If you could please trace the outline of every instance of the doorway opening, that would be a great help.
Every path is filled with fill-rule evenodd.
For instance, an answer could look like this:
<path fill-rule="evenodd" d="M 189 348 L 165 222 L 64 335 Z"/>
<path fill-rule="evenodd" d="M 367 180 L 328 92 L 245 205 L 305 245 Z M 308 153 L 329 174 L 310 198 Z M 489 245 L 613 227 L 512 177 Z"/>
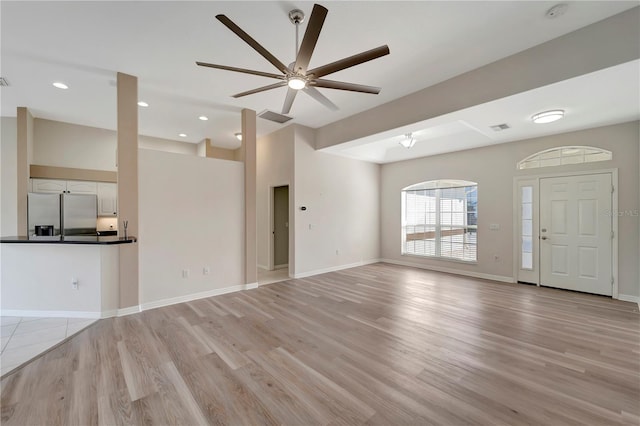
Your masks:
<path fill-rule="evenodd" d="M 289 185 L 274 186 L 270 188 L 269 219 L 270 235 L 268 249 L 269 254 L 268 259 L 268 269 L 258 269 L 258 279 L 259 285 L 275 283 L 289 279 Z"/>

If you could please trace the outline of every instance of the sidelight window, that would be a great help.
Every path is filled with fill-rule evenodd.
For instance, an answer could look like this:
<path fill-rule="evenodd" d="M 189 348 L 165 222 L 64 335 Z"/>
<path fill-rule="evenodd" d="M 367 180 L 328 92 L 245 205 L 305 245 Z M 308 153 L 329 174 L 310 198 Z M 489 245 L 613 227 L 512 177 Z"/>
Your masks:
<path fill-rule="evenodd" d="M 403 189 L 402 194 L 402 254 L 470 261 L 477 261 L 477 183 L 473 182 L 457 180 L 437 180 L 415 184 Z"/>

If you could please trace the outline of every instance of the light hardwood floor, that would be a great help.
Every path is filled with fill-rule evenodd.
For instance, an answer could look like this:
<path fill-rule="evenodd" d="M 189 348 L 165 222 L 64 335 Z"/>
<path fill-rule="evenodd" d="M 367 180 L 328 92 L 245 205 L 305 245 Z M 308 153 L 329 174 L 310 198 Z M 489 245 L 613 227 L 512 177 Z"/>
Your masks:
<path fill-rule="evenodd" d="M 377 264 L 301 279 L 291 280 L 247 291 L 151 310 L 135 315 L 99 321 L 75 337 L 2 380 L 1 415 L 2 425 L 220 424 L 239 425 L 373 424 L 516 425 L 523 424 L 572 425 L 638 424 L 640 420 L 640 325 L 637 305 L 589 295 L 523 285 L 498 283 L 384 264 Z"/>

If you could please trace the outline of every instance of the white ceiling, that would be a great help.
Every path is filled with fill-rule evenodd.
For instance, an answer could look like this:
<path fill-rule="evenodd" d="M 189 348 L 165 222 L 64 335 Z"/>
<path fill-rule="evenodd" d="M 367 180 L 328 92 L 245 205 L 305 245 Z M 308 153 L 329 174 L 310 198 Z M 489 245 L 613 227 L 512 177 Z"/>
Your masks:
<path fill-rule="evenodd" d="M 186 133 L 188 143 L 211 138 L 215 145 L 232 148 L 239 146 L 233 134 L 240 130 L 240 109 L 280 111 L 286 90 L 282 88 L 233 100 L 230 95 L 274 82 L 266 78 L 195 66 L 195 60 L 278 73 L 271 65 L 213 17 L 224 13 L 284 63 L 293 61 L 295 31 L 286 14 L 295 7 L 310 13 L 313 3 L 305 1 L 113 2 L 40 2 L 0 1 L 1 74 L 11 85 L 1 89 L 1 116 L 15 116 L 16 106 L 28 106 L 34 116 L 115 130 L 116 120 L 116 71 L 139 77 L 139 99 L 149 102 L 150 108 L 140 108 L 139 127 L 141 134 L 180 141 L 178 133 Z M 319 88 L 341 109 L 334 113 L 301 93 L 292 107 L 293 122 L 316 128 L 390 101 L 639 5 L 637 1 L 571 1 L 566 15 L 556 19 L 545 19 L 545 12 L 558 2 L 540 1 L 400 2 L 324 1 L 329 12 L 309 67 L 322 65 L 383 44 L 389 44 L 391 55 L 327 76 L 332 79 L 383 87 L 379 96 Z M 412 128 L 441 135 L 430 139 L 430 145 L 438 146 L 452 134 L 467 136 L 471 145 L 497 143 L 528 135 L 526 119 L 540 108 L 528 108 L 535 99 L 543 110 L 551 92 L 527 94 L 529 100 L 496 101 L 477 109 L 473 108 Z M 393 161 L 437 152 L 439 148 L 419 148 L 397 151 L 395 141 L 361 141 L 343 146 L 350 150 L 344 154 L 379 162 Z M 583 102 L 585 98 L 575 86 L 562 89 L 562 105 L 571 113 L 587 113 L 596 120 L 607 122 Z M 258 118 L 258 136 L 269 133 L 283 126 Z M 498 135 L 488 133 L 486 125 L 508 122 L 513 128 Z M 71 87 L 66 92 L 52 87 L 52 81 L 63 81 Z M 562 131 L 571 114 L 551 132 Z M 621 111 L 621 115 L 638 115 L 638 111 Z M 204 122 L 197 118 L 206 114 L 211 120 Z M 620 121 L 620 117 L 608 117 L 608 121 Z"/>

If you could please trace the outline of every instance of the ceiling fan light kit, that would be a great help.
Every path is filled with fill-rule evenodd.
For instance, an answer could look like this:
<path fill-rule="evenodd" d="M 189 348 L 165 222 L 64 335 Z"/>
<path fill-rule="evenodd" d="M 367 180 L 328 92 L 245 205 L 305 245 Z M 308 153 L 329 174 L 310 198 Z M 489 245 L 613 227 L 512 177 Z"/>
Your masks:
<path fill-rule="evenodd" d="M 412 148 L 415 144 L 416 143 L 416 139 L 412 136 L 412 133 L 407 133 L 402 140 L 400 140 L 399 144 L 404 147 L 408 149 Z"/>
<path fill-rule="evenodd" d="M 273 55 L 226 16 L 221 13 L 215 17 L 281 72 L 279 74 L 196 61 L 196 65 L 200 66 L 260 76 L 280 80 L 279 82 L 232 95 L 235 99 L 241 97 L 281 87 L 287 87 L 287 92 L 281 114 L 289 114 L 298 91 L 302 91 L 328 108 L 335 111 L 339 108 L 316 88 L 326 88 L 363 93 L 378 94 L 382 88 L 324 79 L 322 77 L 384 56 L 390 53 L 388 46 L 384 45 L 310 70 L 307 69 L 318 39 L 328 11 L 325 7 L 318 4 L 314 4 L 302 41 L 298 50 L 298 27 L 305 19 L 304 12 L 299 9 L 289 11 L 289 19 L 296 27 L 296 43 L 295 62 L 287 66 Z"/>

